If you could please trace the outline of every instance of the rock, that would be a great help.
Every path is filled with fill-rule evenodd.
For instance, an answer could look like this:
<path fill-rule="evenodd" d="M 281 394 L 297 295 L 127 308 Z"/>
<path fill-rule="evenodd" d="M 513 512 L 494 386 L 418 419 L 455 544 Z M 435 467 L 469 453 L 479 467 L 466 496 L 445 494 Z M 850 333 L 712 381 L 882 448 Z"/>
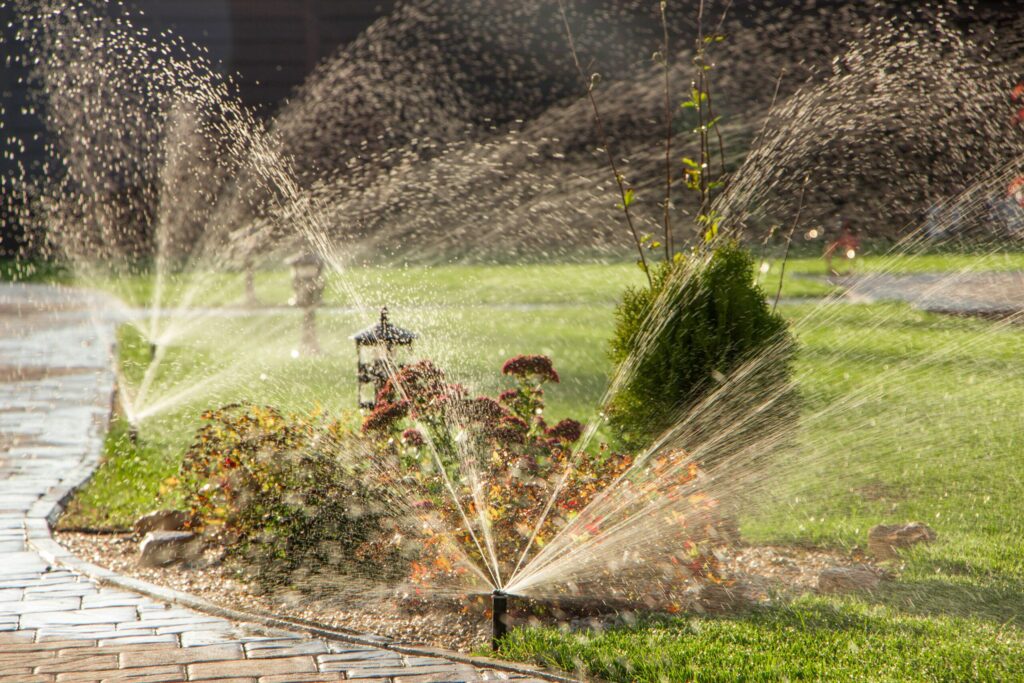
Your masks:
<path fill-rule="evenodd" d="M 737 612 L 748 608 L 754 603 L 747 588 L 743 584 L 729 585 L 708 583 L 701 585 L 696 597 L 697 603 L 696 607 L 699 611 L 717 614 Z"/>
<path fill-rule="evenodd" d="M 877 572 L 866 566 L 854 566 L 852 567 L 832 567 L 824 569 L 818 575 L 818 591 L 822 593 L 838 593 L 875 590 L 883 578 Z"/>
<path fill-rule="evenodd" d="M 192 532 L 174 531 L 154 531 L 147 534 L 141 543 L 138 564 L 143 567 L 158 567 L 180 562 L 188 562 L 196 560 L 202 556 L 202 543 L 201 538 Z"/>
<path fill-rule="evenodd" d="M 742 541 L 740 533 L 740 529 L 738 521 L 736 517 L 732 515 L 722 515 L 717 522 L 712 528 L 726 544 L 734 546 L 739 545 Z"/>
<path fill-rule="evenodd" d="M 898 555 L 897 549 L 908 547 L 917 543 L 934 541 L 937 537 L 935 531 L 925 524 L 920 522 L 912 522 L 907 524 L 885 525 L 877 525 L 870 529 L 868 536 L 868 553 L 881 560 L 895 559 Z"/>
<path fill-rule="evenodd" d="M 153 531 L 177 531 L 184 530 L 190 519 L 188 514 L 182 511 L 167 509 L 151 512 L 138 518 L 132 527 L 135 533 L 141 536 Z"/>

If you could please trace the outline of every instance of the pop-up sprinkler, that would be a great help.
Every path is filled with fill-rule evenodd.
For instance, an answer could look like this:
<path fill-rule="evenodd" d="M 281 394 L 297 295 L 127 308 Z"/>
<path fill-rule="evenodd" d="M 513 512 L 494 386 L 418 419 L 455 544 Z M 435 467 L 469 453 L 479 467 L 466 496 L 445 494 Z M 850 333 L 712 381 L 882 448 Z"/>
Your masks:
<path fill-rule="evenodd" d="M 507 612 L 509 595 L 499 589 L 492 591 L 492 650 L 496 651 L 499 649 L 501 641 L 508 632 L 508 619 Z"/>
<path fill-rule="evenodd" d="M 154 342 L 149 342 L 149 360 L 151 364 L 154 361 L 156 357 L 158 349 L 158 345 Z"/>

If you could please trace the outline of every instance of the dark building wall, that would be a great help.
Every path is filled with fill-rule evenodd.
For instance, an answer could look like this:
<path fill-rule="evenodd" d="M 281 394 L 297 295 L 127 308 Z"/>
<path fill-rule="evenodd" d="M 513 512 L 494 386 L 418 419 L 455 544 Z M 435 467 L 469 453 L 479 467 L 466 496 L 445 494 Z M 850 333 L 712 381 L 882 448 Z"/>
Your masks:
<path fill-rule="evenodd" d="M 231 21 L 234 31 L 233 52 L 230 62 L 233 72 L 237 72 L 242 85 L 242 95 L 247 104 L 265 109 L 273 107 L 291 94 L 295 88 L 322 59 L 334 53 L 339 46 L 351 42 L 376 19 L 391 9 L 394 0 L 229 0 Z"/>
<path fill-rule="evenodd" d="M 127 0 L 126 5 L 135 11 L 133 23 L 147 27 L 153 36 L 168 30 L 207 50 L 211 59 L 236 80 L 243 102 L 269 117 L 306 77 L 319 61 L 353 39 L 394 4 L 393 0 Z M 0 65 L 0 171 L 6 177 L 16 173 L 18 159 L 30 169 L 39 166 L 46 132 L 38 117 L 32 113 L 33 101 L 26 82 L 27 74 L 10 53 L 19 46 L 12 39 L 19 18 L 9 5 L 0 5 L 0 29 L 3 33 L 4 60 Z M 23 154 L 11 145 L 10 140 L 19 140 L 26 148 Z M 13 160 L 8 151 L 18 152 Z"/>

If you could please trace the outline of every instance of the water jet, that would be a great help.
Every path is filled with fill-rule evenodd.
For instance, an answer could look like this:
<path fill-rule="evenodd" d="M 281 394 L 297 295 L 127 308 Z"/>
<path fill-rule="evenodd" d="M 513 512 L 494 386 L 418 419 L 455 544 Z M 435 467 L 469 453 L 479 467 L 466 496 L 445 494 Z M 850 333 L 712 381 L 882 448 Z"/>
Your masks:
<path fill-rule="evenodd" d="M 303 309 L 302 336 L 302 347 L 305 354 L 318 355 L 320 351 L 316 330 L 316 310 L 322 302 L 322 297 L 325 284 L 323 277 L 324 262 L 313 250 L 307 250 L 287 260 L 287 264 L 292 268 L 292 283 L 294 294 L 292 301 L 294 305 Z"/>

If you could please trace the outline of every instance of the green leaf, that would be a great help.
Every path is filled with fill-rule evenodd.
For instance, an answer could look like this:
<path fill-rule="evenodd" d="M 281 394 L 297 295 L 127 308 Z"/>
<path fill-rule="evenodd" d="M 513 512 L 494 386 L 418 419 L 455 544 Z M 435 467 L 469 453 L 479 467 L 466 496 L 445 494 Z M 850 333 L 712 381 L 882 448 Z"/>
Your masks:
<path fill-rule="evenodd" d="M 636 197 L 635 193 L 633 189 L 627 189 L 624 194 L 624 204 L 625 208 L 630 207 L 634 202 L 635 204 Z"/>
<path fill-rule="evenodd" d="M 699 169 L 700 165 L 694 160 L 688 157 L 682 157 L 682 163 L 688 167 L 692 169 Z"/>

